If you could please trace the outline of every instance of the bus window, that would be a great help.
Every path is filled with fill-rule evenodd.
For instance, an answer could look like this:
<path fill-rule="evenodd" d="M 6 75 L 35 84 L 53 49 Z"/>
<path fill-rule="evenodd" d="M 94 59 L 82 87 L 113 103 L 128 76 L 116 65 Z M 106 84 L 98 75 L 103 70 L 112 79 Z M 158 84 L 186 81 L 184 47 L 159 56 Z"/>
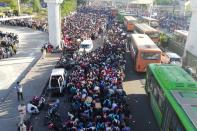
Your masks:
<path fill-rule="evenodd" d="M 150 81 L 152 81 L 153 93 L 153 95 L 155 96 L 156 102 L 158 98 L 158 96 L 157 85 L 158 87 L 156 80 L 154 78 Z"/>
<path fill-rule="evenodd" d="M 141 58 L 144 60 L 159 60 L 161 55 L 161 53 L 160 52 L 156 53 L 158 52 L 142 52 L 141 54 Z"/>
<path fill-rule="evenodd" d="M 160 87 L 156 88 L 158 89 L 158 96 L 159 94 L 158 102 L 157 102 L 159 107 L 160 107 L 161 112 L 163 113 L 164 111 L 165 102 L 164 104 L 165 99 L 163 93 L 160 89 Z M 158 84 L 158 86 L 159 86 L 159 85 Z"/>
<path fill-rule="evenodd" d="M 182 127 L 184 126 L 181 126 L 180 122 L 175 113 L 172 114 L 171 124 L 169 126 L 169 131 L 184 131 L 186 130 Z"/>

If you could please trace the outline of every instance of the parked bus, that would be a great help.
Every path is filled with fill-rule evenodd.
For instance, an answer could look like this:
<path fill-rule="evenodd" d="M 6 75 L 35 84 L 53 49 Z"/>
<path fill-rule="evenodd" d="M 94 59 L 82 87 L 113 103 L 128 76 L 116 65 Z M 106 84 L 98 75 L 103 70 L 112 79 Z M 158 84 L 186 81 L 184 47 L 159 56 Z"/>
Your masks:
<path fill-rule="evenodd" d="M 134 69 L 138 72 L 145 72 L 148 64 L 153 63 L 161 63 L 161 56 L 162 52 L 158 47 L 147 35 L 143 34 L 132 34 L 131 42 L 130 47 L 131 54 L 134 66 Z"/>
<path fill-rule="evenodd" d="M 175 30 L 174 33 L 173 38 L 176 43 L 177 44 L 183 48 L 181 49 L 184 49 L 186 41 L 187 41 L 188 31 L 184 30 Z"/>
<path fill-rule="evenodd" d="M 127 31 L 134 31 L 135 27 L 135 23 L 137 22 L 137 19 L 132 16 L 124 16 L 124 24 L 126 28 Z"/>
<path fill-rule="evenodd" d="M 135 25 L 136 27 L 136 31 L 141 34 L 145 34 L 149 36 L 155 43 L 159 43 L 160 39 L 160 32 L 157 30 L 153 28 L 146 24 L 142 23 L 139 24 L 139 23 Z"/>
<path fill-rule="evenodd" d="M 118 17 L 117 17 L 119 22 L 122 23 L 124 23 L 124 17 L 127 16 L 134 16 L 136 15 L 129 13 L 131 12 L 119 11 L 118 13 Z"/>
<path fill-rule="evenodd" d="M 159 27 L 159 20 L 149 17 L 142 17 L 142 22 L 147 24 L 152 27 L 155 28 Z"/>
<path fill-rule="evenodd" d="M 159 126 L 162 131 L 197 131 L 197 82 L 183 69 L 180 66 L 168 64 L 149 64 L 149 65 L 147 69 L 146 82 L 145 89 L 148 95 L 148 96 L 153 113 Z"/>

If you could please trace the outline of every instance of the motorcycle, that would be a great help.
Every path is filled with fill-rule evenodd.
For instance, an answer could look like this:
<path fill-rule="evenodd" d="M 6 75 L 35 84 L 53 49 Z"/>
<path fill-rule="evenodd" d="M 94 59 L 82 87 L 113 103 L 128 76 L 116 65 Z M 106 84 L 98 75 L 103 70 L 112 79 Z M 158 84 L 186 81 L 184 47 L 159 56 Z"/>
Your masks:
<path fill-rule="evenodd" d="M 30 121 L 31 120 L 28 120 L 24 121 L 24 122 L 19 124 L 18 127 L 18 131 L 24 130 L 25 131 L 33 131 L 33 127 Z"/>
<path fill-rule="evenodd" d="M 63 124 L 62 125 L 62 121 L 52 121 L 54 122 L 50 122 L 48 125 L 48 127 L 49 131 L 61 131 L 67 127 Z"/>
<path fill-rule="evenodd" d="M 34 96 L 32 100 L 32 104 L 36 106 L 40 109 L 44 107 L 43 106 L 45 105 L 45 98 L 43 97 Z"/>
<path fill-rule="evenodd" d="M 60 119 L 60 116 L 58 112 L 59 104 L 59 99 L 54 100 L 56 101 L 53 100 L 51 101 L 46 105 L 48 106 L 48 110 L 44 118 L 44 125 L 46 125 L 54 121 L 56 121 Z"/>

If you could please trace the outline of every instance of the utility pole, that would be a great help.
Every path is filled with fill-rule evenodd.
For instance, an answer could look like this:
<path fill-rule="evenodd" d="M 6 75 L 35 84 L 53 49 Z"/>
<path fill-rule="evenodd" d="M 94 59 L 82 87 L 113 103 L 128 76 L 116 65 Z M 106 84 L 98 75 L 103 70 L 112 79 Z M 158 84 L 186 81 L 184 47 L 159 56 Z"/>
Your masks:
<path fill-rule="evenodd" d="M 173 0 L 173 17 L 175 14 L 175 0 Z"/>
<path fill-rule="evenodd" d="M 20 9 L 20 0 L 16 1 L 18 2 L 18 14 L 19 16 L 21 12 Z"/>

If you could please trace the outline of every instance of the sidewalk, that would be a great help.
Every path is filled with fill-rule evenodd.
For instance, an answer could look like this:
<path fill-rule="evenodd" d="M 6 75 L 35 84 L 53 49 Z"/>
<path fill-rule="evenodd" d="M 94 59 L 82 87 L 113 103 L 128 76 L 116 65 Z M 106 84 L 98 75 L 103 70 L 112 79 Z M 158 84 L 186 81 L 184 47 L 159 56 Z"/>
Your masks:
<path fill-rule="evenodd" d="M 24 103 L 26 104 L 31 100 L 33 96 L 40 96 L 45 86 L 48 81 L 51 71 L 54 67 L 59 58 L 59 54 L 48 54 L 46 58 L 38 60 L 34 67 L 32 67 L 24 78 L 21 82 L 21 83 L 23 86 L 24 97 L 25 99 Z M 17 124 L 19 121 L 19 114 L 17 110 L 17 109 L 19 102 L 17 101 L 17 97 L 15 89 L 13 88 L 6 99 L 4 103 L 0 104 L 0 129 L 6 131 L 15 131 L 17 128 Z"/>

